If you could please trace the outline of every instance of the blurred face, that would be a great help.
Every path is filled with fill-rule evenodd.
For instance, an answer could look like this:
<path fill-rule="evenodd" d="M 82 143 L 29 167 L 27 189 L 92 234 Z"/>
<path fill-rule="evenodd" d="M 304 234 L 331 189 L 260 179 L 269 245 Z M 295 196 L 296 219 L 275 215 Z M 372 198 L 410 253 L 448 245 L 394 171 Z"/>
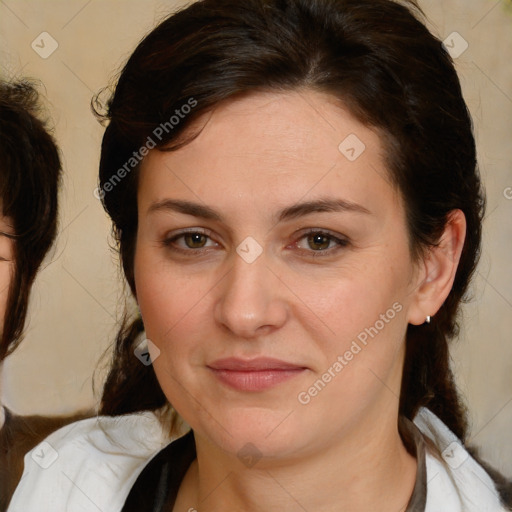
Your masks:
<path fill-rule="evenodd" d="M 135 260 L 136 290 L 148 337 L 155 346 L 154 369 L 167 398 L 197 433 L 228 452 L 236 453 L 249 442 L 267 456 L 288 457 L 314 453 L 349 435 L 367 435 L 388 417 L 396 423 L 405 332 L 415 285 L 415 267 L 410 257 L 403 205 L 397 191 L 389 182 L 381 139 L 327 96 L 312 92 L 255 95 L 219 107 L 208 119 L 202 133 L 191 143 L 175 152 L 152 151 L 142 163 L 138 194 L 139 224 Z"/>
<path fill-rule="evenodd" d="M 12 260 L 13 256 L 13 240 L 1 233 L 13 234 L 13 229 L 9 218 L 0 216 L 0 320 L 0 334 L 3 330 L 3 326 L 5 318 L 6 307 L 9 289 L 14 269 L 14 265 Z"/>

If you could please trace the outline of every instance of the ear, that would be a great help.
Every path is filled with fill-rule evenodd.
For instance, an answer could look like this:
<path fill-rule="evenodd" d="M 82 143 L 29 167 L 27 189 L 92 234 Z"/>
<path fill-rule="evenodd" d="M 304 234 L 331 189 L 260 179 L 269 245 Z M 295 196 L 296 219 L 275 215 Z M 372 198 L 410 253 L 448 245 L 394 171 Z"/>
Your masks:
<path fill-rule="evenodd" d="M 440 308 L 448 296 L 453 284 L 463 247 L 466 233 L 466 221 L 462 210 L 454 210 L 449 213 L 445 228 L 438 245 L 430 248 L 420 263 L 416 278 L 414 282 L 416 287 L 413 292 L 414 296 L 408 312 L 408 322 L 414 325 L 420 325 L 425 322 L 427 316 L 434 316 Z"/>

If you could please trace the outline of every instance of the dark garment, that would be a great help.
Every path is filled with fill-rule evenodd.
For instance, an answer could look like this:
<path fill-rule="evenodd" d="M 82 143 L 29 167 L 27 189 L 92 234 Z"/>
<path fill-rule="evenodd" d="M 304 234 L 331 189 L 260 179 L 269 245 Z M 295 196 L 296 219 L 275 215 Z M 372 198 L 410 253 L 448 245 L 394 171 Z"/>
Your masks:
<path fill-rule="evenodd" d="M 131 490 L 121 512 L 167 512 L 172 511 L 182 481 L 190 465 L 196 457 L 195 443 L 192 430 L 184 436 L 173 442 L 159 452 L 147 465 L 139 476 Z"/>
<path fill-rule="evenodd" d="M 22 475 L 24 466 L 23 460 L 24 456 L 28 452 L 54 431 L 72 422 L 89 417 L 93 413 L 80 413 L 75 415 L 50 417 L 42 416 L 17 416 L 4 407 L 5 415 L 5 422 L 0 431 L 0 512 L 5 512 L 15 489 Z"/>
<path fill-rule="evenodd" d="M 181 483 L 190 465 L 196 457 L 195 442 L 192 431 L 171 443 L 157 454 L 147 465 L 139 476 L 132 488 L 121 512 L 169 512 L 173 509 Z M 409 437 L 414 443 L 414 454 L 417 459 L 418 465 L 416 481 L 413 493 L 407 507 L 406 512 L 424 512 L 426 505 L 426 489 L 427 483 L 425 446 L 422 435 L 417 428 L 410 421 L 403 425 L 410 430 Z"/>

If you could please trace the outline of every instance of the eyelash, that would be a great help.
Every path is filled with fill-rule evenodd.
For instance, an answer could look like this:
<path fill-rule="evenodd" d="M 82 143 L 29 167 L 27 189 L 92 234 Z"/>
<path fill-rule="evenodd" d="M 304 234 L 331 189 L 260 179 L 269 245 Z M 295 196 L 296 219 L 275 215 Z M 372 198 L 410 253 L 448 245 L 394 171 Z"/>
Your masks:
<path fill-rule="evenodd" d="M 210 248 L 192 249 L 193 248 L 184 249 L 173 245 L 176 241 L 188 235 L 193 235 L 195 234 L 204 236 L 211 239 L 208 234 L 208 233 L 199 229 L 191 229 L 189 230 L 185 230 L 169 238 L 164 239 L 162 243 L 164 247 L 168 248 L 174 252 L 184 254 L 190 257 L 196 257 L 200 256 L 205 252 Z"/>
<path fill-rule="evenodd" d="M 300 241 L 312 235 L 316 235 L 327 238 L 329 242 L 333 242 L 338 245 L 325 250 L 310 250 L 298 249 L 302 252 L 309 254 L 307 255 L 314 258 L 331 256 L 338 251 L 344 247 L 348 246 L 349 242 L 346 238 L 341 238 L 327 231 L 316 229 L 310 229 L 301 235 L 299 239 L 293 244 L 295 245 Z"/>
<path fill-rule="evenodd" d="M 293 244 L 294 246 L 300 241 L 312 235 L 315 235 L 327 238 L 329 243 L 333 242 L 337 244 L 337 247 L 321 250 L 314 250 L 298 249 L 302 254 L 307 253 L 307 256 L 314 258 L 330 256 L 335 252 L 349 245 L 349 241 L 345 238 L 340 238 L 327 231 L 319 229 L 310 229 L 299 237 Z M 171 250 L 188 256 L 197 257 L 201 256 L 210 249 L 209 247 L 196 249 L 191 248 L 185 249 L 176 246 L 174 243 L 187 235 L 200 235 L 212 240 L 208 233 L 199 229 L 192 229 L 190 230 L 182 231 L 162 241 L 163 246 Z"/>

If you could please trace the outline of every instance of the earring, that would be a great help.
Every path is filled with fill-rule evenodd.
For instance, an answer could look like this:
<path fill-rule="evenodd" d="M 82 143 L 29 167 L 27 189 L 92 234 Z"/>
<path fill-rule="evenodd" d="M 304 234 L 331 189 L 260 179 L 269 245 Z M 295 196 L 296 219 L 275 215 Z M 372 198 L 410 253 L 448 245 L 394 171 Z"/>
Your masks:
<path fill-rule="evenodd" d="M 426 317 L 425 323 L 430 324 L 431 322 L 431 317 L 432 316 L 428 315 Z"/>

